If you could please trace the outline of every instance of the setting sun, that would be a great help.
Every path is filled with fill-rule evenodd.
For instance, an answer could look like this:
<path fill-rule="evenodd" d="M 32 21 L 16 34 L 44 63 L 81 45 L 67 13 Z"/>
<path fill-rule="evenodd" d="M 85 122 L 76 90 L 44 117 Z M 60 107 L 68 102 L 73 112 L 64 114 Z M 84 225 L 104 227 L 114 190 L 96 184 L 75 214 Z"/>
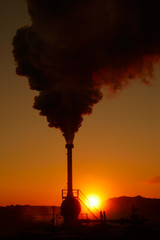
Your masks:
<path fill-rule="evenodd" d="M 100 196 L 94 195 L 90 195 L 89 197 L 88 195 L 89 205 L 88 207 L 91 208 L 91 209 L 95 207 L 95 208 L 99 208 L 99 206 L 101 202 L 100 198 L 98 197 Z"/>

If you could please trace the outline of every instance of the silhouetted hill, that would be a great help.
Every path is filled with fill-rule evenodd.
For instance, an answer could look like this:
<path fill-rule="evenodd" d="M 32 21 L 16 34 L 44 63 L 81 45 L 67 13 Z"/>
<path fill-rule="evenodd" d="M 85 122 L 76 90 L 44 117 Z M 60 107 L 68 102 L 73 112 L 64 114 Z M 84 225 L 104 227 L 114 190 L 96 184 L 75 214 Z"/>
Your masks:
<path fill-rule="evenodd" d="M 150 198 L 146 198 L 139 196 L 134 197 L 130 197 L 122 196 L 123 197 L 111 198 L 106 201 L 106 208 L 105 206 L 107 220 L 108 219 L 116 219 L 125 218 L 129 219 L 133 213 L 134 211 L 134 214 L 138 215 L 139 218 L 144 218 L 149 220 L 149 223 L 155 226 L 159 225 L 160 227 L 160 199 Z"/>

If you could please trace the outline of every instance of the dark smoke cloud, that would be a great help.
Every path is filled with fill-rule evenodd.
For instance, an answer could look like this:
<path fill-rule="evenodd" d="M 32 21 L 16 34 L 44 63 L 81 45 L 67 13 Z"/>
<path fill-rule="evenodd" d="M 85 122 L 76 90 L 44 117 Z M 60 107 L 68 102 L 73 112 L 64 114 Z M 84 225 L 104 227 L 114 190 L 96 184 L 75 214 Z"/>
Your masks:
<path fill-rule="evenodd" d="M 40 110 L 40 114 L 46 116 L 50 127 L 60 128 L 66 139 L 67 143 L 71 143 L 83 120 L 82 115 L 91 113 L 94 104 L 101 100 L 102 96 L 101 88 L 104 86 L 113 93 L 121 89 L 131 83 L 135 78 L 139 78 L 142 82 L 147 83 L 153 76 L 153 64 L 159 61 L 160 53 L 160 23 L 158 1 L 130 0 L 42 0 L 28 0 L 28 9 L 33 25 L 24 27 L 18 30 L 16 35 L 13 40 L 13 52 L 17 65 L 16 73 L 28 77 L 30 88 L 39 91 L 39 95 L 35 97 L 34 108 Z"/>

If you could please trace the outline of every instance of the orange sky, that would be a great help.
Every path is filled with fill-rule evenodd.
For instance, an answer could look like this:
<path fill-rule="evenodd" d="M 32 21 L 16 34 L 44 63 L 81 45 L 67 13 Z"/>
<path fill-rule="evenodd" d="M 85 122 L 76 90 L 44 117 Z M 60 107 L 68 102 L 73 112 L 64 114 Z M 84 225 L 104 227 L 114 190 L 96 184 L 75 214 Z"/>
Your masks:
<path fill-rule="evenodd" d="M 73 182 L 74 188 L 79 188 L 86 195 L 95 194 L 99 195 L 102 201 L 110 197 L 115 197 L 124 195 L 131 196 L 141 195 L 145 197 L 153 197 L 160 198 L 160 149 L 159 145 L 160 139 L 160 83 L 159 79 L 160 75 L 160 68 L 157 64 L 155 67 L 155 79 L 151 86 L 144 86 L 138 82 L 132 86 L 127 88 L 113 98 L 108 99 L 104 96 L 103 100 L 95 106 L 92 115 L 84 117 L 84 122 L 75 138 L 75 147 L 73 151 Z M 40 117 L 38 112 L 32 108 L 34 97 L 37 93 L 30 90 L 28 86 L 27 79 L 19 77 L 15 74 L 15 67 L 12 54 L 11 55 L 12 47 L 11 43 L 16 31 L 19 27 L 29 23 L 29 18 L 24 0 L 1 0 L 0 5 L 1 12 L 0 19 L 1 30 L 0 47 L 0 63 L 1 67 L 0 74 L 0 102 L 1 112 L 0 125 L 1 129 L 0 140 L 0 205 L 20 204 L 43 205 L 57 205 L 61 203 L 61 189 L 66 187 L 66 156 L 65 141 L 60 131 L 56 129 L 49 128 L 45 117 Z M 150 181 L 159 176 L 157 181 Z"/>

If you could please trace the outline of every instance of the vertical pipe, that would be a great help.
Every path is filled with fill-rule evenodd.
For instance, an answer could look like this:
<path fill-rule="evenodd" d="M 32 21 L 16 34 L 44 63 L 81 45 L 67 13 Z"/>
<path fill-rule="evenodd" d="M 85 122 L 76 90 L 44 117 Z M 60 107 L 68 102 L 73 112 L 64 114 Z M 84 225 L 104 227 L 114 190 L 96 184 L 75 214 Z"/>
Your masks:
<path fill-rule="evenodd" d="M 68 181 L 68 192 L 67 196 L 70 197 L 74 196 L 73 195 L 72 186 L 72 148 L 75 146 L 72 144 L 66 144 L 67 152 L 67 171 L 68 177 L 67 175 Z"/>

